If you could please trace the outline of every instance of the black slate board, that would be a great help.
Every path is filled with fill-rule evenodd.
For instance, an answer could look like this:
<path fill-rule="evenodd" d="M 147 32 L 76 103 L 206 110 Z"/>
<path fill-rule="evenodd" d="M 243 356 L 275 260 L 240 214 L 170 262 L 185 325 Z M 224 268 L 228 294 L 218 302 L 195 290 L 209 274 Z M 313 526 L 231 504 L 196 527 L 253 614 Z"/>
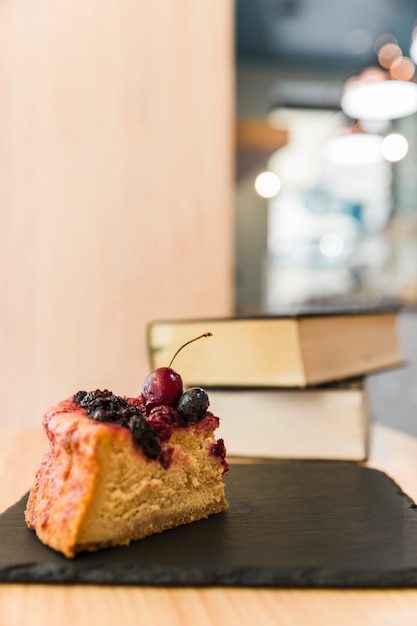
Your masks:
<path fill-rule="evenodd" d="M 26 528 L 23 515 L 27 496 L 0 516 L 0 582 L 114 584 L 190 586 L 314 587 L 344 588 L 417 587 L 417 511 L 414 504 L 385 473 L 347 462 L 290 461 L 275 464 L 231 465 L 226 481 L 229 510 L 204 520 L 155 535 L 125 547 L 78 555 L 75 559 L 68 559 L 40 543 L 33 531 Z"/>

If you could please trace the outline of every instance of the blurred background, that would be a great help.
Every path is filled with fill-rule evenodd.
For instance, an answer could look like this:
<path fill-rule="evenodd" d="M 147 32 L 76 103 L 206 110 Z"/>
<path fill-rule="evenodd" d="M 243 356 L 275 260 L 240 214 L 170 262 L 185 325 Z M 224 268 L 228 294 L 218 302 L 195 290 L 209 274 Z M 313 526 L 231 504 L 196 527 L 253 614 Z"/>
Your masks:
<path fill-rule="evenodd" d="M 412 0 L 366 0 L 362 2 L 297 0 L 236 0 L 237 116 L 238 121 L 237 170 L 237 209 L 240 240 L 237 268 L 237 309 L 243 312 L 260 307 L 266 311 L 306 302 L 346 300 L 371 301 L 392 298 L 414 301 L 417 288 L 417 249 L 415 245 L 417 188 L 417 86 L 416 82 L 417 42 L 417 3 Z M 257 232 L 256 238 L 245 227 L 255 202 L 258 206 L 257 217 L 251 225 Z M 247 248 L 252 248 L 257 263 L 248 268 Z M 253 144 L 250 151 L 248 135 L 251 131 Z"/>
<path fill-rule="evenodd" d="M 406 306 L 401 317 L 401 339 L 408 365 L 400 371 L 373 376 L 370 385 L 377 419 L 416 434 L 417 329 L 414 308 L 417 301 L 417 102 L 416 51 L 417 3 L 413 0 L 258 0 L 227 0 L 138 3 L 128 0 L 112 3 L 76 0 L 58 6 L 50 0 L 37 0 L 29 4 L 6 0 L 0 6 L 0 254 L 2 306 L 0 312 L 1 390 L 4 408 L 1 424 L 38 426 L 44 408 L 82 388 L 106 387 L 119 394 L 136 394 L 149 368 L 145 334 L 150 320 L 277 312 L 302 305 L 400 302 Z"/>
<path fill-rule="evenodd" d="M 417 2 L 411 0 L 316 1 L 312 0 L 237 0 L 235 13 L 236 93 L 237 128 L 236 137 L 236 310 L 242 314 L 259 311 L 272 313 L 305 305 L 330 306 L 346 303 L 383 304 L 394 300 L 405 306 L 400 318 L 400 341 L 408 365 L 403 369 L 368 377 L 372 411 L 377 420 L 417 435 L 417 327 L 414 309 L 417 301 Z"/>

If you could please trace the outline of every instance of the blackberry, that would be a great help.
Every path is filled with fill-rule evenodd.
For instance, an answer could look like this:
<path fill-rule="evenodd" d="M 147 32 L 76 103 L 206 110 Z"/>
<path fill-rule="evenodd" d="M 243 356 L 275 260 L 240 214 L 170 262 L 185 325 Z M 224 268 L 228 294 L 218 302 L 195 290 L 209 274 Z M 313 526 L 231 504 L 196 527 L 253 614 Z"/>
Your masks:
<path fill-rule="evenodd" d="M 76 404 L 81 404 L 81 402 L 85 397 L 87 394 L 87 392 L 85 391 L 79 391 L 73 395 L 71 399 L 72 401 L 78 403 Z"/>
<path fill-rule="evenodd" d="M 136 414 L 131 417 L 129 424 L 129 427 L 133 435 L 134 441 L 141 446 L 144 452 L 149 459 L 157 459 L 161 453 L 161 447 L 157 435 L 141 414 Z"/>
<path fill-rule="evenodd" d="M 209 404 L 209 399 L 207 393 L 201 388 L 197 387 L 193 387 L 184 392 L 181 396 L 177 404 L 177 410 L 186 422 L 196 422 L 202 419 L 206 414 Z"/>
<path fill-rule="evenodd" d="M 113 423 L 130 429 L 135 442 L 140 445 L 148 458 L 155 459 L 160 455 L 161 448 L 156 434 L 148 424 L 144 416 L 141 411 L 141 406 L 127 401 L 124 397 L 118 396 L 107 390 L 96 390 L 91 392 L 79 391 L 71 399 L 85 409 L 90 417 L 98 421 Z"/>
<path fill-rule="evenodd" d="M 111 392 L 107 390 L 96 390 L 91 392 L 79 392 L 73 396 L 73 401 L 77 402 L 81 407 L 86 409 L 89 416 L 99 421 L 108 422 L 128 427 L 131 416 L 137 412 L 138 408 L 131 405 L 123 398 L 115 395 Z"/>

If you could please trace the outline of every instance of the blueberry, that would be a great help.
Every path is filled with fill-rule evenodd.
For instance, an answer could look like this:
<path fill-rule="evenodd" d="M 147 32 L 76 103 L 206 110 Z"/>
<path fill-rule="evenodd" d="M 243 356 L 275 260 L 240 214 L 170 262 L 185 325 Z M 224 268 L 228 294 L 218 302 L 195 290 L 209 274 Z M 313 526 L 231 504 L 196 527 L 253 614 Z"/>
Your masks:
<path fill-rule="evenodd" d="M 206 414 L 209 404 L 209 399 L 207 393 L 201 388 L 197 387 L 193 387 L 184 392 L 181 396 L 177 404 L 177 410 L 186 422 L 196 422 L 202 419 Z"/>

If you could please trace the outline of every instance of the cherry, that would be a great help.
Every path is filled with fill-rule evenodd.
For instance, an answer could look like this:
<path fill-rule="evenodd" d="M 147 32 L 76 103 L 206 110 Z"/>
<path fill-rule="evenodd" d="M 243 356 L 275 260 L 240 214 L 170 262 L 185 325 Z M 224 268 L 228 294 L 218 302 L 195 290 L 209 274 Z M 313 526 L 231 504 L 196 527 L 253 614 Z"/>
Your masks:
<path fill-rule="evenodd" d="M 141 392 L 145 402 L 147 411 L 157 406 L 164 405 L 175 406 L 183 391 L 183 383 L 180 375 L 169 367 L 161 367 L 148 374 L 143 383 Z"/>
<path fill-rule="evenodd" d="M 153 408 L 160 405 L 175 406 L 183 392 L 183 384 L 181 376 L 171 368 L 172 363 L 180 351 L 187 345 L 194 341 L 203 337 L 207 337 L 212 335 L 212 333 L 205 333 L 186 342 L 176 351 L 171 360 L 168 367 L 162 367 L 158 368 L 149 374 L 145 379 L 142 385 L 141 393 L 144 400 L 147 412 Z"/>

